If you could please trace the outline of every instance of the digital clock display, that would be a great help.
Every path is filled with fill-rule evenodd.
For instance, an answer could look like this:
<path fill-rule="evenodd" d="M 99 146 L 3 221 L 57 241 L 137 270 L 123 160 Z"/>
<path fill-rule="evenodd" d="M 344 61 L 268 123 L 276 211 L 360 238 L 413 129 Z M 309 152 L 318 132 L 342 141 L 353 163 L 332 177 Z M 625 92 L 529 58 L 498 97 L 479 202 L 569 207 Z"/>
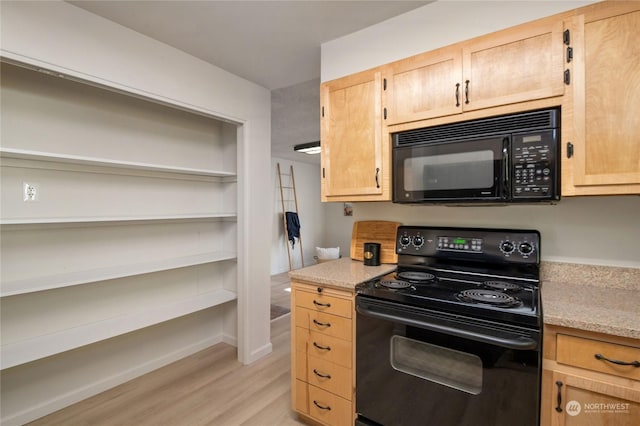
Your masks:
<path fill-rule="evenodd" d="M 483 240 L 480 238 L 449 237 L 446 236 L 438 236 L 437 250 L 458 251 L 476 253 L 481 253 L 483 250 Z"/>

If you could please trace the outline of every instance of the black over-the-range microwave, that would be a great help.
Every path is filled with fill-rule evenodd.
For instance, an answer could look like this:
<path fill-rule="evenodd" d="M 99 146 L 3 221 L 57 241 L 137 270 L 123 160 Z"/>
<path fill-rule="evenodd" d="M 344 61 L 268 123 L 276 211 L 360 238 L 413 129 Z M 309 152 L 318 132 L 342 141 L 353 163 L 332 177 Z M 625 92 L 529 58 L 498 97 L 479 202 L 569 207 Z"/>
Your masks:
<path fill-rule="evenodd" d="M 560 139 L 560 109 L 552 108 L 398 132 L 392 133 L 393 183 L 393 203 L 449 203 L 454 204 L 470 202 L 489 203 L 552 202 L 560 199 L 559 143 Z"/>

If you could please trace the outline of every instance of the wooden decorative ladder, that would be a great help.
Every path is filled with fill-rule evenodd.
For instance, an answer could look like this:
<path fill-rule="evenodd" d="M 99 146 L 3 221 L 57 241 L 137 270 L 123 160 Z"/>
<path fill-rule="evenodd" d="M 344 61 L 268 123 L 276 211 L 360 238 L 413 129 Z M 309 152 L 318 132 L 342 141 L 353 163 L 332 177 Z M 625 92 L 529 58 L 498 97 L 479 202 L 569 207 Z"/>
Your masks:
<path fill-rule="evenodd" d="M 293 167 L 291 164 L 289 174 L 282 173 L 279 162 L 277 164 L 277 170 L 280 194 L 280 198 L 282 207 L 282 214 L 285 243 L 286 242 L 289 265 L 289 269 L 293 271 L 292 251 L 293 249 L 289 241 L 288 235 L 289 233 L 286 216 L 287 211 L 293 212 L 300 216 L 299 212 Z M 301 266 L 302 268 L 304 265 L 304 260 L 302 244 L 301 231 L 298 240 L 298 247 L 300 252 Z M 289 181 L 287 185 L 283 185 L 282 176 L 289 177 Z M 287 210 L 288 205 L 285 203 L 293 203 L 294 210 Z M 285 192 L 287 192 L 287 196 L 285 199 Z"/>

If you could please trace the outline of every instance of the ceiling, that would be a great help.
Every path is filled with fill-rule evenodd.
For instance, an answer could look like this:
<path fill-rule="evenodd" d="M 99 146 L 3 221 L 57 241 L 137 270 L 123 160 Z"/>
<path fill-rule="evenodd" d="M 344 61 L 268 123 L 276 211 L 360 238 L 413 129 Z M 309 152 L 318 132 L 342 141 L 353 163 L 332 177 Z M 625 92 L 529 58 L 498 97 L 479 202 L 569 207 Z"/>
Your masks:
<path fill-rule="evenodd" d="M 88 1 L 68 1 L 81 8 L 172 46 L 271 90 L 286 87 L 320 77 L 320 44 L 354 32 L 429 3 L 429 1 L 247 1 L 240 0 L 232 1 L 167 1 L 163 0 L 121 1 L 108 0 Z"/>
<path fill-rule="evenodd" d="M 103 0 L 92 1 L 80 0 L 67 2 L 183 51 L 272 91 L 272 109 L 272 154 L 280 158 L 318 164 L 320 156 L 293 152 L 294 144 L 319 140 L 320 132 L 319 113 L 319 89 L 304 83 L 320 79 L 321 44 L 354 32 L 422 6 L 431 1 L 336 1 L 277 1 L 149 0 L 127 1 Z"/>

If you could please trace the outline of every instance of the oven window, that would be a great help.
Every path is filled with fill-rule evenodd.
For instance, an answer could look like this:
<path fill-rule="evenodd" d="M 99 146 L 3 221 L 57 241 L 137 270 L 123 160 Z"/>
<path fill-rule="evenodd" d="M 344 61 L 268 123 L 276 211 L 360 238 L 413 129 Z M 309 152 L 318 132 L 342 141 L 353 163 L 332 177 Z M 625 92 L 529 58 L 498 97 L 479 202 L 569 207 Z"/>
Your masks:
<path fill-rule="evenodd" d="M 478 150 L 478 151 L 454 153 L 435 155 L 411 157 L 404 160 L 404 187 L 406 191 L 476 189 L 491 188 L 494 184 L 494 153 L 490 150 Z"/>
<path fill-rule="evenodd" d="M 481 394 L 483 374 L 482 361 L 478 356 L 407 338 L 403 336 L 393 335 L 390 341 L 391 348 L 390 353 L 392 367 L 396 370 L 433 382 L 475 395 Z"/>

